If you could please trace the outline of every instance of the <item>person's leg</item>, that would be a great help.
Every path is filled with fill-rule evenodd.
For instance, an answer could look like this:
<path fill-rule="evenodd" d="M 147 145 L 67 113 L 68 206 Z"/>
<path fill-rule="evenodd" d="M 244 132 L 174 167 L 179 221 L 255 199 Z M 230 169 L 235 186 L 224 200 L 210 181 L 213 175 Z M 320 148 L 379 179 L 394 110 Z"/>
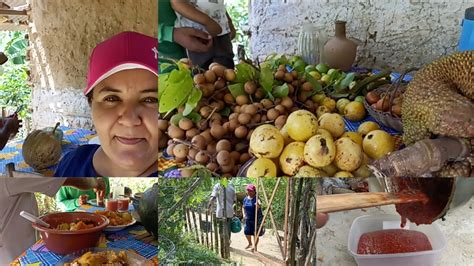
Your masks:
<path fill-rule="evenodd" d="M 233 69 L 235 65 L 234 64 L 234 56 L 231 39 L 230 38 L 230 34 L 226 34 L 224 35 L 215 37 L 214 40 L 214 56 L 213 61 L 218 63 L 228 68 Z"/>
<path fill-rule="evenodd" d="M 252 240 L 251 238 L 253 234 L 253 232 L 252 228 L 253 228 L 251 223 L 247 220 L 245 224 L 244 231 L 245 236 L 248 242 L 248 244 L 246 248 L 244 249 L 248 249 L 252 247 Z"/>
<path fill-rule="evenodd" d="M 247 249 L 248 249 L 252 247 L 252 242 L 251 237 L 253 236 L 249 235 L 245 235 L 246 238 L 248 242 L 248 245 L 244 248 Z"/>

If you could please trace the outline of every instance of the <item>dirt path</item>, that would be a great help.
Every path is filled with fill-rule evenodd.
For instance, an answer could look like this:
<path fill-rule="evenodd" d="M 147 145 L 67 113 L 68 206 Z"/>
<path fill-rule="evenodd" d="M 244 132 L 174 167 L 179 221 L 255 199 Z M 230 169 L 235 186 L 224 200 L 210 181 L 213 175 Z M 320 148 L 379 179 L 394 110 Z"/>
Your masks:
<path fill-rule="evenodd" d="M 265 235 L 259 238 L 258 249 L 258 254 L 255 253 L 249 250 L 244 250 L 248 243 L 242 230 L 239 234 L 232 234 L 231 239 L 230 252 L 231 250 L 231 260 L 240 263 L 244 265 L 281 265 L 283 262 L 282 257 L 278 243 L 276 238 L 273 234 L 273 230 L 267 229 Z M 280 231 L 280 236 L 282 236 L 284 232 Z"/>

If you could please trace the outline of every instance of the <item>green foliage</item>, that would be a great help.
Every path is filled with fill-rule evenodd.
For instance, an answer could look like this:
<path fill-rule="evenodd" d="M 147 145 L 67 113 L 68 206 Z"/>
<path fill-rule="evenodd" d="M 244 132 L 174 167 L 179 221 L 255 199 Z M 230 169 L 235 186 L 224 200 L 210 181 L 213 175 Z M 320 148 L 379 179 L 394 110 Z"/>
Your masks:
<path fill-rule="evenodd" d="M 31 87 L 27 84 L 28 76 L 28 68 L 26 60 L 26 49 L 28 45 L 27 40 L 24 38 L 25 32 L 0 32 L 0 51 L 3 51 L 9 59 L 4 65 L 0 66 L 0 105 L 10 110 L 17 110 L 18 107 L 23 106 L 19 113 L 20 118 L 27 118 L 28 121 L 31 121 L 31 112 L 29 107 L 31 106 Z M 18 136 L 20 137 L 25 134 L 22 130 Z"/>
<path fill-rule="evenodd" d="M 251 53 L 249 47 L 249 39 L 248 35 L 243 32 L 249 27 L 249 0 L 226 0 L 226 7 L 227 11 L 233 22 L 234 26 L 236 30 L 236 36 L 233 41 L 234 51 L 237 51 L 236 46 L 240 45 L 244 46 L 246 54 L 250 57 Z"/>
<path fill-rule="evenodd" d="M 235 82 L 238 83 L 244 83 L 251 80 L 256 80 L 259 76 L 259 72 L 251 65 L 243 62 L 238 64 L 235 67 L 236 73 L 236 77 Z"/>
<path fill-rule="evenodd" d="M 176 248 L 176 253 L 174 258 L 166 258 L 167 262 L 172 263 L 178 263 L 191 264 L 200 262 L 209 263 L 219 263 L 218 255 L 197 244 L 192 235 L 185 234 L 183 230 L 185 225 L 183 207 L 199 207 L 208 202 L 210 193 L 212 190 L 212 180 L 209 173 L 206 174 L 200 167 L 195 165 L 196 171 L 192 178 L 172 179 L 159 179 L 159 190 L 158 195 L 159 207 L 158 214 L 160 218 L 159 231 L 159 235 L 167 238 L 175 244 Z M 191 191 L 191 195 L 186 202 L 183 203 L 183 206 L 178 207 L 174 213 L 168 212 L 173 206 L 181 200 L 184 195 L 199 177 L 197 176 L 205 176 L 197 188 Z M 166 250 L 160 250 L 159 256 L 165 256 Z M 159 257 L 160 261 L 165 257 Z M 165 249 L 168 247 L 160 247 Z M 167 217 L 166 219 L 161 217 Z"/>

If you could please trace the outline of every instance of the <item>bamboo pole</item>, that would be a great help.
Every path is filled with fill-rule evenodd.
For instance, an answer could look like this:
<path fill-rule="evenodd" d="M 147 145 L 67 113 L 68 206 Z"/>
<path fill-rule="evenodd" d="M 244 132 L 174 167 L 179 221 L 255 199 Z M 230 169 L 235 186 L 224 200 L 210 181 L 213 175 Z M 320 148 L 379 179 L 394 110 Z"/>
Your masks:
<path fill-rule="evenodd" d="M 259 181 L 259 177 L 257 177 L 256 187 L 255 196 L 256 201 L 255 206 L 255 216 L 254 221 L 255 219 L 254 228 L 254 251 L 257 252 L 257 234 L 258 216 L 258 199 Z"/>
<path fill-rule="evenodd" d="M 275 236 L 281 252 L 282 257 L 284 260 L 284 251 L 279 234 L 276 225 L 271 209 L 273 198 L 279 186 L 280 181 L 282 177 L 279 177 L 272 193 L 270 201 L 269 201 L 265 190 L 264 185 L 262 180 L 259 180 L 262 182 L 261 185 L 263 189 L 264 198 L 266 202 L 269 207 L 268 208 L 267 213 L 269 213 L 272 224 L 273 230 L 274 230 L 276 235 Z M 262 226 L 265 220 L 265 215 L 262 224 Z M 260 227 L 259 232 L 259 234 L 261 229 Z"/>
<path fill-rule="evenodd" d="M 290 184 L 293 178 L 294 177 L 290 177 L 290 178 L 287 182 L 286 188 L 285 207 L 284 226 L 284 256 L 283 260 L 286 261 L 288 252 L 288 225 L 289 207 L 290 199 L 289 195 L 290 191 Z"/>

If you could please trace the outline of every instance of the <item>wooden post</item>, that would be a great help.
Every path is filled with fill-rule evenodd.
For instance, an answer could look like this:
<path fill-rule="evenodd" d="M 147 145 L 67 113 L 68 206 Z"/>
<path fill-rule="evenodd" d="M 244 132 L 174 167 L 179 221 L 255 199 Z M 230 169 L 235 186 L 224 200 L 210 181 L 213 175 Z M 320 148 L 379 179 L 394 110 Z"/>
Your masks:
<path fill-rule="evenodd" d="M 201 244 L 204 245 L 205 241 L 204 240 L 204 232 L 202 227 L 202 223 L 203 223 L 201 211 L 199 211 L 198 214 L 199 224 L 199 228 L 201 240 Z"/>
<path fill-rule="evenodd" d="M 314 257 L 314 261 L 316 261 L 316 227 L 315 225 L 311 227 L 313 229 L 310 235 L 310 243 L 308 249 L 309 251 L 306 257 L 306 259 L 304 265 L 310 265 L 310 264 L 312 257 Z"/>
<path fill-rule="evenodd" d="M 213 236 L 215 233 L 213 229 L 213 216 L 212 211 L 211 209 L 210 218 L 210 250 L 214 250 L 214 243 Z"/>
<path fill-rule="evenodd" d="M 198 228 L 196 222 L 196 218 L 194 210 L 191 210 L 192 217 L 194 225 L 195 231 L 196 241 L 199 242 Z"/>
<path fill-rule="evenodd" d="M 286 188 L 285 207 L 284 226 L 284 256 L 283 260 L 286 261 L 288 253 L 288 224 L 289 208 L 289 204 L 290 196 L 289 198 L 290 188 L 290 182 L 292 181 L 293 177 L 289 177 L 291 178 L 287 180 Z"/>
<path fill-rule="evenodd" d="M 298 227 L 300 202 L 299 202 L 301 197 L 303 185 L 303 180 L 305 179 L 300 178 L 299 180 L 297 193 L 295 199 L 294 197 L 295 203 L 293 206 L 295 206 L 293 214 L 294 215 L 291 229 L 292 231 L 292 235 L 291 240 L 289 260 L 291 265 L 296 265 L 296 240 Z"/>
<path fill-rule="evenodd" d="M 208 230 L 211 228 L 208 228 L 209 224 L 209 218 L 208 211 L 207 208 L 205 213 L 206 235 L 206 246 L 209 250 L 210 245 L 209 247 L 209 234 L 211 230 Z M 211 236 L 211 241 L 212 239 L 212 234 Z"/>
<path fill-rule="evenodd" d="M 219 253 L 219 244 L 218 239 L 219 241 L 219 236 L 216 217 L 215 213 L 213 213 L 212 216 L 213 223 L 214 229 L 214 237 L 215 247 L 215 251 L 218 255 Z"/>
<path fill-rule="evenodd" d="M 222 236 L 223 241 L 221 242 L 222 246 L 223 256 L 224 259 L 229 259 L 230 257 L 229 242 L 229 227 L 227 221 L 227 189 L 228 183 L 226 187 L 221 185 L 223 188 L 223 219 L 221 227 L 222 227 L 222 232 L 223 238 Z"/>
<path fill-rule="evenodd" d="M 186 211 L 187 222 L 188 228 L 188 232 L 192 233 L 192 230 L 191 217 L 189 208 L 186 207 L 185 209 Z"/>

